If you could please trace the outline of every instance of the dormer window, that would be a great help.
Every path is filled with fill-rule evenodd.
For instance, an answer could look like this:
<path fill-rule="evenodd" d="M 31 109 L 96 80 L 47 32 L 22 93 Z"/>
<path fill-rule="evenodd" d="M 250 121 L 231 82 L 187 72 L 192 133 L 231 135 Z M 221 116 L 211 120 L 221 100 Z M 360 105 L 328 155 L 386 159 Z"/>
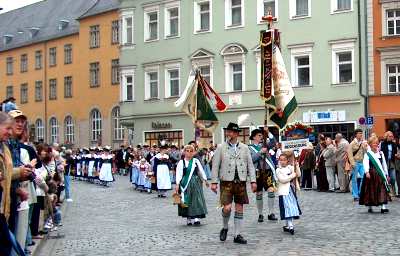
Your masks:
<path fill-rule="evenodd" d="M 33 27 L 29 28 L 31 38 L 35 37 L 38 33 L 40 29 L 41 28 L 36 27 Z"/>
<path fill-rule="evenodd" d="M 14 36 L 9 34 L 3 36 L 4 44 L 8 44 L 11 43 L 12 40 Z"/>
<path fill-rule="evenodd" d="M 63 30 L 68 26 L 69 22 L 69 20 L 60 20 L 59 23 L 58 28 L 59 30 Z"/>

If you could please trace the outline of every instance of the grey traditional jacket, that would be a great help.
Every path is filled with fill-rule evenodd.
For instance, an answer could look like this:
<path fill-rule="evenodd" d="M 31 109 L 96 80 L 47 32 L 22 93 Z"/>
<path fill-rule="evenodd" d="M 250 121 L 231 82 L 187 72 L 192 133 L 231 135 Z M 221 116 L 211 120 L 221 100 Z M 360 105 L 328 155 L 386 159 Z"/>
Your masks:
<path fill-rule="evenodd" d="M 249 182 L 256 182 L 255 170 L 250 152 L 248 146 L 244 144 L 239 142 L 235 147 L 230 145 L 226 142 L 225 142 L 217 148 L 213 157 L 212 166 L 212 183 L 218 183 L 218 181 L 233 181 L 235 177 L 235 170 L 237 170 L 240 181 L 247 181 L 249 177 Z"/>

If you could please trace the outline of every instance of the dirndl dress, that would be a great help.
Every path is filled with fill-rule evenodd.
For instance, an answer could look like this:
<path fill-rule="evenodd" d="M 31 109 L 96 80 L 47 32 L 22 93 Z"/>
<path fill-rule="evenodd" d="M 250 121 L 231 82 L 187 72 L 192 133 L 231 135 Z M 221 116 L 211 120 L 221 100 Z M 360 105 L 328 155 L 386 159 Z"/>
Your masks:
<path fill-rule="evenodd" d="M 290 218 L 299 219 L 301 214 L 302 214 L 300 207 L 298 203 L 296 194 L 294 189 L 294 185 L 290 183 L 289 194 L 287 195 L 280 195 L 279 198 L 279 202 L 280 214 L 281 220 L 292 219 Z"/>
<path fill-rule="evenodd" d="M 359 205 L 372 206 L 380 206 L 388 203 L 391 199 L 387 191 L 384 183 L 372 163 L 370 162 L 370 166 L 369 170 L 370 178 L 366 178 L 366 173 L 364 176 L 361 186 L 360 194 Z"/>
<path fill-rule="evenodd" d="M 132 167 L 132 175 L 131 179 L 132 184 L 138 186 L 139 168 L 138 170 L 137 164 L 133 164 Z"/>
<path fill-rule="evenodd" d="M 113 182 L 114 180 L 114 178 L 112 172 L 112 155 L 110 159 L 110 157 L 104 158 L 101 159 L 101 165 L 99 178 L 101 181 L 108 182 Z"/>
<path fill-rule="evenodd" d="M 187 201 L 186 204 L 189 207 L 182 207 L 178 204 L 178 216 L 185 218 L 205 218 L 207 213 L 207 208 L 203 192 L 202 181 L 197 174 L 197 166 L 196 168 L 186 190 Z"/>

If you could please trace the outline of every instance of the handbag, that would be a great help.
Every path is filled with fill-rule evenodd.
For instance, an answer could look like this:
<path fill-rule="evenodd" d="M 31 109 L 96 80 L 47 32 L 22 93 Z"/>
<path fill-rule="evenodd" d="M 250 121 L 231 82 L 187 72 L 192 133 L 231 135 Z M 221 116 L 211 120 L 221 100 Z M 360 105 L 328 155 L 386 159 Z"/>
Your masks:
<path fill-rule="evenodd" d="M 352 169 L 351 165 L 349 161 L 348 155 L 346 154 L 344 158 L 345 162 L 344 169 L 344 173 L 349 175 L 352 171 Z"/>
<path fill-rule="evenodd" d="M 182 203 L 182 202 L 180 194 L 179 194 L 175 192 L 174 193 L 172 196 L 173 200 L 173 205 L 178 205 L 183 208 L 187 208 L 188 206 Z"/>

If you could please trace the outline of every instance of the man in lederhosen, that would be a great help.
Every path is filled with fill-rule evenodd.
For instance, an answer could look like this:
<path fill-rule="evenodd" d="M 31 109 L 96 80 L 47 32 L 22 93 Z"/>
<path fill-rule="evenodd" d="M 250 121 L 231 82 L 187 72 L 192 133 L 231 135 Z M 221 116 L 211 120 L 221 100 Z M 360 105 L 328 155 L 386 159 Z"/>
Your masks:
<path fill-rule="evenodd" d="M 254 143 L 249 145 L 250 151 L 252 158 L 253 163 L 256 170 L 257 189 L 256 196 L 256 203 L 259 215 L 258 222 L 264 222 L 263 207 L 263 190 L 267 191 L 268 197 L 268 220 L 276 221 L 277 219 L 274 213 L 274 208 L 275 194 L 274 190 L 275 177 L 274 173 L 275 171 L 275 167 L 273 162 L 268 152 L 268 148 L 266 144 L 263 145 L 263 130 L 259 129 L 256 129 L 251 132 L 250 140 Z"/>
<path fill-rule="evenodd" d="M 232 202 L 235 202 L 234 229 L 234 243 L 245 244 L 248 242 L 241 236 L 240 232 L 243 221 L 243 205 L 249 203 L 246 187 L 246 182 L 249 176 L 249 178 L 253 192 L 257 190 L 255 171 L 250 152 L 248 146 L 238 141 L 238 137 L 240 130 L 239 125 L 230 122 L 226 129 L 227 141 L 218 147 L 214 155 L 212 165 L 212 182 L 211 189 L 217 194 L 218 180 L 220 183 L 220 202 L 223 207 L 222 211 L 223 227 L 220 233 L 220 240 L 225 241 L 227 237 L 228 227 L 232 206 Z"/>

